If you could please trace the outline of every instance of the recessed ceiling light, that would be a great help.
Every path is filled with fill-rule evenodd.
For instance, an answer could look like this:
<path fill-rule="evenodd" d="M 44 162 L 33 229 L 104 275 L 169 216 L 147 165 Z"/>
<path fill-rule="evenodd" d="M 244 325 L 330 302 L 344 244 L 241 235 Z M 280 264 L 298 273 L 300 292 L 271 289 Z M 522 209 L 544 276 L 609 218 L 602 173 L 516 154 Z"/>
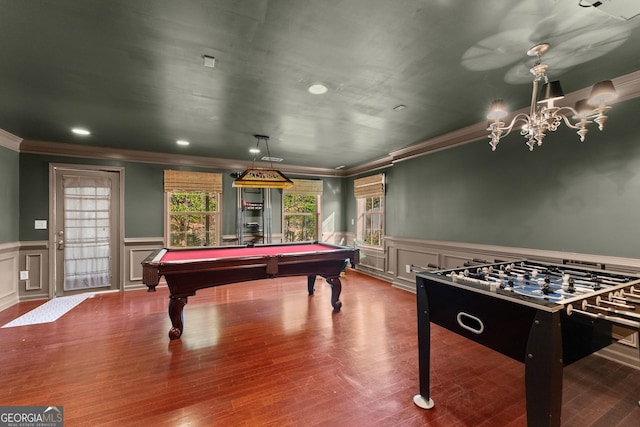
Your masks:
<path fill-rule="evenodd" d="M 395 111 L 400 111 L 406 108 L 406 105 L 401 104 L 396 106 L 392 109 Z"/>
<path fill-rule="evenodd" d="M 188 146 L 190 144 L 189 141 L 183 140 L 178 140 L 175 142 L 179 145 L 184 146 Z"/>
<path fill-rule="evenodd" d="M 328 89 L 325 85 L 318 83 L 310 86 L 309 86 L 308 90 L 311 94 L 315 94 L 317 95 L 327 93 Z"/>
<path fill-rule="evenodd" d="M 261 152 L 260 151 L 258 148 L 251 148 L 250 147 L 249 152 L 253 154 L 257 154 Z"/>
<path fill-rule="evenodd" d="M 72 128 L 72 132 L 75 134 L 85 136 L 87 136 L 91 134 L 89 130 L 82 128 Z"/>
<path fill-rule="evenodd" d="M 335 167 L 336 170 L 339 170 L 344 168 L 346 166 L 343 165 Z"/>

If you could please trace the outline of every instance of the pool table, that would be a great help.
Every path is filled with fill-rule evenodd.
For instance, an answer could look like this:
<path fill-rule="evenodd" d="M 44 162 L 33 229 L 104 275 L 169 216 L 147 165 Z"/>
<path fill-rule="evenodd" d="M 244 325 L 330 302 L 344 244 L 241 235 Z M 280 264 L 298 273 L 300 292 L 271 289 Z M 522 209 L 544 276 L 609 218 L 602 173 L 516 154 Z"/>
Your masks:
<path fill-rule="evenodd" d="M 272 244 L 249 246 L 228 246 L 205 248 L 171 249 L 164 248 L 156 251 L 142 261 L 143 281 L 149 292 L 154 292 L 161 276 L 165 277 L 170 293 L 168 312 L 172 325 L 169 334 L 169 339 L 177 339 L 183 334 L 183 310 L 189 296 L 194 296 L 199 289 L 240 282 L 278 277 L 299 276 L 307 276 L 308 295 L 313 295 L 316 276 L 323 276 L 332 289 L 331 302 L 334 312 L 340 311 L 342 304 L 339 300 L 341 289 L 340 275 L 349 262 L 354 267 L 359 261 L 359 250 L 355 248 L 315 242 L 285 244 Z"/>

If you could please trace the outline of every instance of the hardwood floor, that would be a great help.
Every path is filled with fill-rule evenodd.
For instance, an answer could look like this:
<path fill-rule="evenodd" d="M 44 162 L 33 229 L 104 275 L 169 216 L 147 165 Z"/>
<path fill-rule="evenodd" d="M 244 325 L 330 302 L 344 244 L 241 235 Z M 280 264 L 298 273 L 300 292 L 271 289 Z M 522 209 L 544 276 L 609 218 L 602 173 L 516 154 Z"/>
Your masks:
<path fill-rule="evenodd" d="M 136 291 L 96 294 L 53 323 L 0 329 L 1 378 L 0 405 L 63 405 L 66 426 L 382 426 L 525 426 L 524 365 L 433 325 L 432 394 L 436 407 L 425 411 L 413 405 L 412 398 L 418 391 L 417 344 L 415 295 L 351 270 L 343 280 L 342 313 L 332 314 L 329 287 L 318 278 L 315 297 L 306 295 L 306 278 L 273 279 L 229 285 L 198 291 L 185 308 L 185 330 L 182 339 L 173 342 L 166 337 L 170 324 L 167 313 L 168 290 L 163 286 L 155 293 Z M 563 426 L 640 426 L 640 372 L 593 355 L 564 369 Z M 43 302 L 23 302 L 0 313 L 1 326 Z"/>

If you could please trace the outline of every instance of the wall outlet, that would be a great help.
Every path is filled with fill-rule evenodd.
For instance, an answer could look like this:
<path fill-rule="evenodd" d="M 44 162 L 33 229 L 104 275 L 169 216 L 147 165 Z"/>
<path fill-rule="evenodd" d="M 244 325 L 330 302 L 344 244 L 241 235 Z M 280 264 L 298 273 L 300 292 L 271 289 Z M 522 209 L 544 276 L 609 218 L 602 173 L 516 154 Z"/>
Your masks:
<path fill-rule="evenodd" d="M 29 271 L 20 271 L 19 274 L 19 280 L 29 280 Z"/>
<path fill-rule="evenodd" d="M 355 223 L 355 221 L 352 217 L 351 221 L 351 225 L 354 225 Z"/>
<path fill-rule="evenodd" d="M 408 264 L 406 266 L 406 273 L 411 273 L 411 266 L 412 265 Z"/>

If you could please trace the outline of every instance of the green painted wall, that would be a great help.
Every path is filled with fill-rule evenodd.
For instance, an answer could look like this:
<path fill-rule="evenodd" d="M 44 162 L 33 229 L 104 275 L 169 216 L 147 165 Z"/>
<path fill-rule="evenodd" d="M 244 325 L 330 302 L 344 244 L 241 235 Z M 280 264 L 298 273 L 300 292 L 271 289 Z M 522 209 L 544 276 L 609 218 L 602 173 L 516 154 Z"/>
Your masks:
<path fill-rule="evenodd" d="M 530 153 L 518 132 L 511 135 L 492 153 L 486 140 L 469 144 L 398 163 L 387 170 L 386 233 L 393 236 L 511 246 L 640 258 L 640 249 L 638 220 L 640 209 L 640 134 L 636 118 L 617 116 L 615 106 L 603 133 L 592 127 L 584 143 L 580 143 L 574 132 L 564 126 L 556 132 L 549 134 L 541 147 Z M 640 100 L 633 100 L 634 105 L 629 111 L 640 111 Z"/>
<path fill-rule="evenodd" d="M 344 208 L 345 223 L 345 230 L 351 233 L 356 233 L 357 216 L 357 212 L 356 201 L 354 197 L 354 177 L 349 179 L 345 179 L 344 185 L 343 183 L 344 191 L 342 200 Z"/>
<path fill-rule="evenodd" d="M 563 126 L 558 132 L 549 134 L 542 147 L 530 152 L 517 132 L 501 142 L 496 152 L 492 152 L 484 140 L 398 163 L 384 171 L 387 177 L 386 210 L 386 234 L 397 237 L 464 242 L 640 258 L 638 215 L 640 210 L 640 130 L 633 112 L 640 111 L 640 99 L 625 102 L 632 104 L 627 118 L 613 109 L 604 133 L 592 128 L 584 143 L 580 143 L 573 131 Z M 14 202 L 0 205 L 0 242 L 47 240 L 47 232 L 33 229 L 34 219 L 48 219 L 48 162 L 100 164 L 125 167 L 125 217 L 126 237 L 158 237 L 163 235 L 163 171 L 167 166 L 142 163 L 106 161 L 26 154 L 19 154 L 19 168 L 16 153 L 0 148 L 0 190 L 3 200 L 19 200 L 19 211 Z M 322 217 L 326 231 L 355 232 L 356 206 L 353 196 L 353 179 L 325 178 Z M 223 210 L 223 235 L 235 235 L 236 207 L 236 190 L 231 187 L 230 171 L 222 171 L 224 177 Z M 281 215 L 278 207 L 273 213 L 273 232 L 281 233 Z M 272 193 L 273 206 L 281 206 L 281 190 Z M 15 232 L 19 216 L 19 237 Z"/>
<path fill-rule="evenodd" d="M 106 161 L 57 156 L 27 154 L 23 153 L 20 157 L 20 240 L 26 241 L 33 240 L 48 240 L 48 230 L 35 230 L 33 226 L 36 219 L 49 219 L 49 163 L 98 165 L 125 167 L 125 237 L 153 237 L 162 236 L 163 206 L 163 167 L 159 165 L 116 161 Z"/>
<path fill-rule="evenodd" d="M 19 239 L 19 232 L 18 232 L 20 216 L 19 205 L 19 153 L 4 147 L 0 147 L 0 243 L 6 243 L 17 242 Z"/>
<path fill-rule="evenodd" d="M 43 156 L 37 156 L 20 154 L 20 200 L 19 204 L 20 208 L 20 227 L 19 236 L 21 241 L 38 240 L 48 240 L 48 230 L 34 230 L 34 220 L 49 220 L 48 192 L 48 163 Z"/>
<path fill-rule="evenodd" d="M 164 219 L 164 170 L 167 168 L 163 165 L 136 163 L 127 163 L 122 165 L 125 169 L 125 237 L 133 238 L 140 237 L 161 237 L 164 233 L 163 223 Z"/>
<path fill-rule="evenodd" d="M 48 240 L 48 230 L 34 230 L 34 219 L 49 219 L 49 163 L 98 165 L 124 167 L 125 171 L 125 238 L 146 237 L 163 237 L 163 171 L 167 169 L 218 172 L 223 173 L 223 235 L 232 235 L 236 234 L 237 192 L 232 186 L 231 171 L 223 171 L 216 169 L 194 168 L 131 162 L 109 161 L 90 159 L 29 154 L 23 153 L 19 155 L 20 174 L 18 174 L 18 153 L 13 153 L 14 160 L 10 158 L 6 161 L 7 167 L 3 167 L 1 174 L 15 175 L 14 184 L 6 187 L 15 191 L 13 208 L 15 212 L 9 213 L 10 204 L 3 204 L 0 209 L 7 210 L 7 215 L 3 214 L 0 223 L 0 239 L 4 229 L 13 230 L 14 237 L 6 237 L 11 241 Z M 325 194 L 323 198 L 323 219 L 332 214 L 341 232 L 344 228 L 342 213 L 340 207 L 342 192 L 341 186 L 342 180 L 335 178 L 325 179 Z M 272 190 L 272 233 L 281 233 L 281 216 L 282 190 Z M 5 150 L 0 152 L 0 166 L 3 166 Z M 18 179 L 22 190 L 18 197 Z M 6 154 L 11 157 L 11 151 L 7 150 Z M 0 187 L 0 191 L 4 191 L 4 187 Z"/>
<path fill-rule="evenodd" d="M 321 209 L 322 229 L 324 233 L 337 233 L 344 232 L 346 228 L 345 224 L 343 204 L 344 189 L 343 188 L 345 180 L 340 178 L 323 178 L 323 191 Z"/>

